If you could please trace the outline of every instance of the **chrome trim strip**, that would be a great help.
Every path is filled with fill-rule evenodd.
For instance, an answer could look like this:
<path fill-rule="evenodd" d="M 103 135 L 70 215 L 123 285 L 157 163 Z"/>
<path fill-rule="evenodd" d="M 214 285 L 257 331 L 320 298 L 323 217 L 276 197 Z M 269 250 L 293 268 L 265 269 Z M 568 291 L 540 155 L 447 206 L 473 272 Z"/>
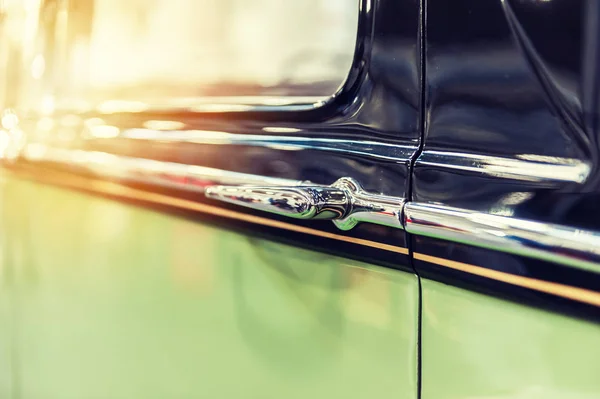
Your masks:
<path fill-rule="evenodd" d="M 215 131 L 193 130 L 174 130 L 168 131 L 137 128 L 120 131 L 119 137 L 130 139 L 145 140 L 149 141 L 220 145 L 237 145 L 258 146 L 287 151 L 313 150 L 344 153 L 397 162 L 407 162 L 417 148 L 413 147 L 370 141 L 321 138 L 314 138 L 272 135 L 254 135 L 238 134 Z M 263 128 L 264 131 L 273 133 L 282 132 L 290 132 L 291 128 L 273 126 Z M 300 134 L 302 130 L 292 129 Z"/>
<path fill-rule="evenodd" d="M 536 182 L 565 182 L 584 183 L 591 171 L 591 166 L 587 163 L 577 159 L 543 156 L 532 154 L 518 154 L 516 159 L 473 154 L 429 150 L 422 152 L 415 165 L 426 165 L 482 173 L 502 178 Z"/>
<path fill-rule="evenodd" d="M 304 183 L 300 181 L 269 177 L 228 171 L 206 167 L 123 156 L 102 152 L 50 147 L 39 143 L 33 143 L 25 146 L 20 155 L 26 160 L 33 162 L 49 162 L 76 168 L 107 178 L 115 178 L 196 192 L 203 193 L 206 187 L 217 184 L 222 185 L 258 185 L 281 186 L 296 186 Z"/>
<path fill-rule="evenodd" d="M 211 185 L 213 194 L 208 196 L 214 199 L 224 199 L 214 195 L 217 186 L 222 186 L 221 191 L 231 191 L 233 187 L 242 192 L 257 186 L 267 188 L 269 193 L 284 189 L 288 192 L 303 192 L 312 187 L 322 195 L 329 186 L 315 185 L 309 182 L 277 178 L 241 173 L 206 167 L 123 156 L 102 152 L 51 147 L 40 143 L 26 144 L 21 153 L 21 158 L 31 162 L 48 162 L 85 171 L 106 179 L 118 179 L 200 193 L 204 193 Z M 377 224 L 402 229 L 401 215 L 404 199 L 365 192 L 357 182 L 347 178 L 336 181 L 336 190 L 342 192 L 346 199 L 345 210 L 339 219 L 333 221 L 340 230 L 350 230 L 360 222 Z M 229 201 L 239 204 L 246 204 L 242 201 Z"/>
<path fill-rule="evenodd" d="M 66 172 L 56 171 L 46 171 L 41 177 L 39 173 L 33 173 L 26 170 L 21 170 L 15 173 L 26 176 L 33 180 L 56 184 L 58 186 L 89 191 L 142 202 L 162 205 L 207 214 L 238 221 L 304 234 L 377 249 L 405 255 L 409 254 L 408 248 L 350 236 L 332 233 L 325 231 L 240 212 L 234 211 L 211 205 L 158 193 L 137 189 L 106 180 L 92 180 Z"/>
<path fill-rule="evenodd" d="M 59 99 L 54 101 L 51 106 L 52 112 L 46 112 L 42 109 L 38 110 L 44 114 L 61 113 L 88 113 L 95 112 L 101 115 L 120 113 L 165 112 L 193 112 L 202 113 L 207 112 L 230 113 L 255 112 L 298 112 L 315 110 L 322 107 L 335 99 L 336 95 L 328 96 L 286 96 L 282 97 L 264 96 L 199 97 L 195 98 L 188 97 L 178 98 L 168 98 L 150 102 L 135 100 L 106 100 L 98 103 L 94 103 L 81 99 Z"/>
<path fill-rule="evenodd" d="M 299 111 L 317 109 L 333 99 L 335 95 L 330 96 L 284 96 L 280 97 L 270 96 L 239 96 L 201 97 L 167 98 L 151 103 L 129 100 L 109 100 L 98 104 L 95 108 L 90 104 L 81 104 L 76 107 L 68 104 L 59 108 L 64 111 L 72 110 L 87 111 L 94 109 L 103 114 L 109 114 L 123 112 L 127 113 L 154 112 L 169 110 L 173 110 L 193 112 L 244 112 L 253 111 L 257 112 L 264 111 Z"/>
<path fill-rule="evenodd" d="M 357 181 L 347 177 L 342 177 L 329 186 L 306 184 L 288 187 L 268 186 L 259 187 L 253 186 L 213 186 L 206 189 L 205 194 L 209 198 L 296 219 L 317 220 L 332 220 L 337 227 L 342 230 L 349 230 L 353 228 L 359 223 L 372 223 L 402 229 L 401 216 L 404 199 L 400 198 L 373 194 L 365 191 Z"/>
<path fill-rule="evenodd" d="M 408 233 L 456 242 L 565 265 L 600 274 L 600 232 L 597 232 L 509 217 L 494 215 L 434 204 L 407 203 L 404 209 L 404 218 L 405 228 Z"/>

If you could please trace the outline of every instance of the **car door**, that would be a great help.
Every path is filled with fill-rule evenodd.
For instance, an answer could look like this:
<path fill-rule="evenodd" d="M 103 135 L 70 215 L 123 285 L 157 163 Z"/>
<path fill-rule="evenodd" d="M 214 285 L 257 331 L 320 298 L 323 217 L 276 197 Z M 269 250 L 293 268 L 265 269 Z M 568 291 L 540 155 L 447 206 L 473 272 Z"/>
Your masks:
<path fill-rule="evenodd" d="M 412 202 L 406 204 L 407 231 L 411 234 L 416 269 L 422 279 L 422 398 L 493 397 L 511 398 L 594 397 L 600 395 L 598 308 L 600 304 L 598 190 L 598 23 L 600 15 L 595 1 L 426 1 L 426 94 L 424 148 L 415 164 Z"/>
<path fill-rule="evenodd" d="M 4 112 L 2 199 L 3 246 L 2 271 L 15 278 L 7 279 L 14 318 L 9 325 L 11 365 L 1 388 L 4 396 L 28 398 L 135 397 L 418 397 L 419 282 L 409 260 L 408 242 L 399 216 L 409 192 L 409 164 L 418 147 L 420 134 L 420 7 L 416 0 L 298 2 L 227 2 L 228 9 L 211 10 L 218 2 L 129 2 L 122 8 L 119 2 L 97 0 L 93 3 L 43 1 L 29 19 L 35 29 L 27 35 L 18 103 Z M 319 49 L 311 66 L 321 73 L 331 50 L 326 37 L 344 17 L 357 22 L 346 75 L 339 90 L 328 80 L 298 84 L 298 80 L 232 82 L 203 88 L 202 83 L 233 69 L 239 59 L 257 63 L 256 76 L 265 76 L 260 68 L 272 68 L 268 41 L 278 38 L 265 27 L 277 26 L 284 34 L 279 50 L 306 34 Z M 212 19 L 227 18 L 232 31 L 240 30 L 225 54 L 210 42 Z M 315 33 L 305 27 L 312 10 L 326 11 L 324 28 Z M 219 56 L 220 68 L 199 68 Z M 284 64 L 295 73 L 303 57 Z M 150 69 L 151 86 L 137 79 Z M 297 30 L 291 29 L 290 15 L 296 15 Z M 245 27 L 244 14 L 257 19 Z M 197 57 L 196 45 L 207 43 Z M 276 14 L 289 6 L 294 13 Z M 177 81 L 177 90 L 163 90 Z M 249 8 L 236 15 L 236 7 Z"/>

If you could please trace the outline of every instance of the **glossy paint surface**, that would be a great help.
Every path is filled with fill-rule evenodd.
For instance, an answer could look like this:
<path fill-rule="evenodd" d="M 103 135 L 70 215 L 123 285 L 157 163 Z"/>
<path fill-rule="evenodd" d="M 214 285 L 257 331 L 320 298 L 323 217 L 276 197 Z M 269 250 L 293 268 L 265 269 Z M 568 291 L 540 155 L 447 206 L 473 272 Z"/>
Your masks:
<path fill-rule="evenodd" d="M 540 68 L 560 71 L 569 78 L 563 85 L 568 97 L 578 97 L 578 84 L 581 29 L 591 29 L 582 19 L 582 6 L 585 0 L 575 1 L 556 0 L 547 2 L 529 1 L 463 0 L 451 3 L 438 0 L 429 0 L 427 4 L 427 84 L 432 90 L 428 94 L 428 148 L 438 147 L 447 150 L 468 148 L 474 151 L 509 156 L 517 149 L 523 153 L 552 156 L 575 157 L 583 156 L 584 150 L 552 111 L 552 92 L 545 91 L 541 83 Z M 525 42 L 536 43 L 541 50 L 548 49 L 546 63 L 540 54 L 529 54 Z M 538 58 L 542 65 L 535 64 Z"/>
<path fill-rule="evenodd" d="M 600 381 L 597 376 L 600 365 L 600 348 L 597 344 L 600 329 L 598 325 L 538 310 L 471 292 L 429 280 L 422 279 L 423 306 L 422 323 L 422 399 L 467 398 L 500 398 L 504 399 L 539 398 L 594 398 L 600 396 Z"/>
<path fill-rule="evenodd" d="M 427 0 L 427 32 L 426 123 L 424 153 L 415 168 L 414 200 L 442 202 L 451 206 L 591 229 L 600 229 L 600 220 L 592 209 L 598 198 L 598 95 L 600 87 L 597 83 L 600 9 L 596 1 L 576 0 L 529 1 L 463 0 L 452 2 Z M 496 167 L 520 160 L 521 176 L 504 173 Z M 571 165 L 588 171 L 565 180 L 559 169 Z M 556 172 L 540 178 L 540 172 L 552 163 Z M 429 162 L 433 153 L 442 154 L 443 162 Z M 528 170 L 533 178 L 524 179 Z"/>
<path fill-rule="evenodd" d="M 463 209 L 464 213 L 483 218 L 491 214 L 545 224 L 565 226 L 573 232 L 572 237 L 577 242 L 579 229 L 600 232 L 600 219 L 596 210 L 598 202 L 598 126 L 600 85 L 598 85 L 600 7 L 596 1 L 578 0 L 527 1 L 465 0 L 453 1 L 427 0 L 425 4 L 426 45 L 425 110 L 423 151 L 415 163 L 411 201 Z M 484 246 L 483 237 L 474 235 L 458 243 L 419 237 L 414 239 L 414 252 L 513 274 L 598 291 L 596 267 L 591 267 L 588 274 L 555 264 L 551 257 L 543 261 L 474 247 Z M 523 294 L 509 285 L 417 261 L 415 265 L 420 274 L 439 280 L 513 299 L 523 300 Z M 547 243 L 532 240 L 526 244 L 548 250 Z M 529 292 L 524 295 L 539 304 L 537 293 Z M 508 238 L 518 240 L 508 231 L 502 231 Z"/>
<path fill-rule="evenodd" d="M 1 347 L 0 396 L 25 398 L 236 397 L 342 397 L 357 398 L 416 397 L 418 284 L 416 276 L 254 238 L 110 200 L 1 175 L 0 183 L 2 232 L 2 256 Z"/>

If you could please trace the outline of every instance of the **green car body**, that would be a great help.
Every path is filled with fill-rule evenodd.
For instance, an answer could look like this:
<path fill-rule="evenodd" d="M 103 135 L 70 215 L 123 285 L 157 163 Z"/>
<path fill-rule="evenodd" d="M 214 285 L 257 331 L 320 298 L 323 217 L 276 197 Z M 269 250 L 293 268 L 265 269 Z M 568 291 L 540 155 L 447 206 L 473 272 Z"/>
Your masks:
<path fill-rule="evenodd" d="M 0 396 L 6 398 L 79 398 L 306 397 L 415 397 L 417 389 L 418 284 L 416 276 L 358 262 L 275 243 L 145 209 L 83 194 L 3 176 L 1 194 L 3 234 L 2 281 L 2 357 Z"/>

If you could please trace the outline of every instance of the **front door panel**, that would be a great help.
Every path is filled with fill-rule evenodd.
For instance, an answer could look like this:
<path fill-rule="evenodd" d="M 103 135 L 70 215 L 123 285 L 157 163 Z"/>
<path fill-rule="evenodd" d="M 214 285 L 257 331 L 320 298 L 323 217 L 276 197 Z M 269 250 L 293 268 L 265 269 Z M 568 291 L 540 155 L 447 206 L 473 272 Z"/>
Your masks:
<path fill-rule="evenodd" d="M 597 1 L 426 0 L 426 77 L 424 149 L 414 163 L 413 200 L 406 205 L 405 213 L 415 267 L 422 280 L 422 398 L 496 397 L 500 398 L 598 397 L 600 390 L 597 376 L 600 365 L 597 347 L 600 300 L 600 222 L 598 218 L 598 23 L 600 15 Z"/>

